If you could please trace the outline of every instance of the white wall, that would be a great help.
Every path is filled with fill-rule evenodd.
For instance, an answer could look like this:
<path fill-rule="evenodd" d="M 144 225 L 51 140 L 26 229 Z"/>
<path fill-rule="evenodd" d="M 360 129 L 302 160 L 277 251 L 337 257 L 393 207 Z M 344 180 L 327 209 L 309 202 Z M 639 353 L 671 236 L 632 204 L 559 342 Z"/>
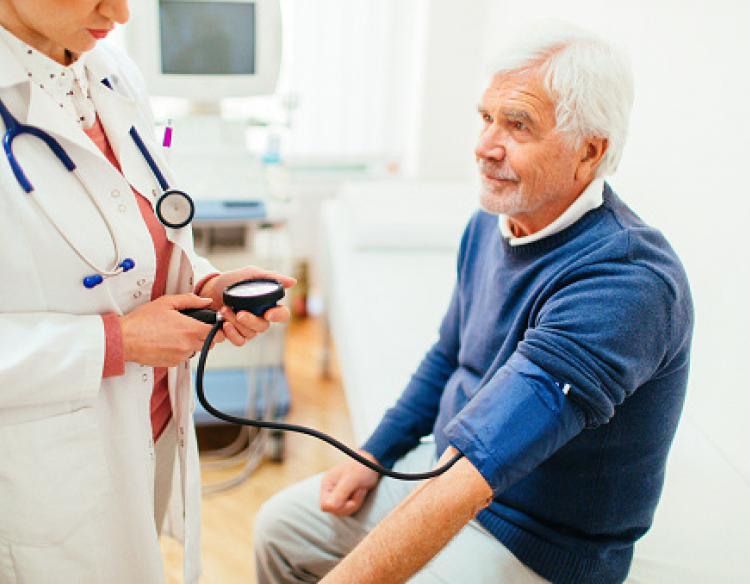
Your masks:
<path fill-rule="evenodd" d="M 293 156 L 316 157 L 378 158 L 395 159 L 394 145 L 403 141 L 401 116 L 406 113 L 393 106 L 400 98 L 393 92 L 399 89 L 391 80 L 399 77 L 408 65 L 401 50 L 402 45 L 409 42 L 410 27 L 414 22 L 411 7 L 399 7 L 399 0 L 314 0 L 284 0 L 282 4 L 284 20 L 284 59 L 278 90 L 279 95 L 292 94 L 299 98 L 299 106 L 294 115 L 295 128 L 285 146 L 285 153 Z"/>
<path fill-rule="evenodd" d="M 482 54 L 485 42 L 487 15 L 491 6 L 490 0 L 474 0 L 460 4 L 443 0 L 423 0 L 417 3 L 418 20 L 412 44 L 404 45 L 404 50 L 412 52 L 412 73 L 409 79 L 396 81 L 405 97 L 403 107 L 408 113 L 406 142 L 402 145 L 404 173 L 408 176 L 435 179 L 460 179 L 475 175 L 473 148 L 479 126 L 476 111 L 481 83 L 482 61 L 477 57 Z"/>

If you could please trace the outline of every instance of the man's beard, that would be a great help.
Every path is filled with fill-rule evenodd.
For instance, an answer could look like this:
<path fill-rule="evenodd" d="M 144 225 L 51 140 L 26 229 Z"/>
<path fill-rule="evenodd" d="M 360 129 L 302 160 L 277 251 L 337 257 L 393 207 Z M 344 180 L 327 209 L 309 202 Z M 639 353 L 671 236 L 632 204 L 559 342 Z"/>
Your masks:
<path fill-rule="evenodd" d="M 514 215 L 527 209 L 527 203 L 519 177 L 510 167 L 501 165 L 489 160 L 479 159 L 478 166 L 482 181 L 482 191 L 480 197 L 480 205 L 485 211 L 494 214 Z M 507 181 L 500 190 L 496 184 L 490 183 L 484 176 Z"/>

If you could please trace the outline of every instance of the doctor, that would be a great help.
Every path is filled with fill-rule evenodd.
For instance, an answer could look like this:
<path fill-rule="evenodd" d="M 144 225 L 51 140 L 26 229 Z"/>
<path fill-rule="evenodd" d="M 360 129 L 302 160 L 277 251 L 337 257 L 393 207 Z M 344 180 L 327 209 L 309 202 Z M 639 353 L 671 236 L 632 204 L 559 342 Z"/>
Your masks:
<path fill-rule="evenodd" d="M 251 277 L 274 277 L 289 287 L 295 280 L 251 267 L 220 275 L 193 251 L 190 227 L 172 229 L 161 224 L 153 211 L 161 188 L 128 131 L 135 126 L 162 172 L 174 183 L 151 138 L 153 125 L 141 78 L 128 58 L 96 42 L 128 18 L 128 0 L 0 0 L 0 99 L 15 120 L 42 129 L 56 140 L 77 166 L 77 174 L 68 172 L 42 140 L 24 135 L 14 142 L 13 152 L 35 190 L 27 195 L 5 156 L 0 156 L 0 513 L 0 582 L 156 583 L 164 579 L 157 535 L 165 530 L 185 543 L 185 582 L 196 582 L 199 575 L 200 481 L 188 358 L 199 349 L 210 327 L 177 312 L 185 308 L 222 308 L 227 319 L 222 334 L 237 346 L 290 316 L 286 308 L 269 309 L 263 320 L 248 313 L 234 315 L 221 306 L 221 291 L 229 284 Z M 81 279 L 92 273 L 91 263 L 113 273 L 91 289 L 83 286 Z M 127 271 L 118 266 L 120 256 L 133 260 Z"/>

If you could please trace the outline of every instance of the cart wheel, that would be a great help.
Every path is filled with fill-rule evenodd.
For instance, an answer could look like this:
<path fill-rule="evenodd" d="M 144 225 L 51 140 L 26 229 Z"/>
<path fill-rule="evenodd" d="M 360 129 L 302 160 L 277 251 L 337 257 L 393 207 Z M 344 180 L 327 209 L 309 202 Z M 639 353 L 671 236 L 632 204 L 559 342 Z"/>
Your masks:
<path fill-rule="evenodd" d="M 275 430 L 270 433 L 268 446 L 269 452 L 269 457 L 272 462 L 280 463 L 283 462 L 285 455 L 285 433 L 279 430 Z"/>

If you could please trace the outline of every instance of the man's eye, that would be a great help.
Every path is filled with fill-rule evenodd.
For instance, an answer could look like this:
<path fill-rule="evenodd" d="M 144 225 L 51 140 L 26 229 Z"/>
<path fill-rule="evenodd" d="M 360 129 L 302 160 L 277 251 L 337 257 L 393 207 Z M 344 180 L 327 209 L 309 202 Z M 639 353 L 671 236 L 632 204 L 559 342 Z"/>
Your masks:
<path fill-rule="evenodd" d="M 484 123 L 491 124 L 492 122 L 492 118 L 489 114 L 485 113 L 481 114 L 481 116 Z"/>
<path fill-rule="evenodd" d="M 513 129 L 521 131 L 526 129 L 526 125 L 523 122 L 519 121 L 513 121 L 512 124 Z"/>

